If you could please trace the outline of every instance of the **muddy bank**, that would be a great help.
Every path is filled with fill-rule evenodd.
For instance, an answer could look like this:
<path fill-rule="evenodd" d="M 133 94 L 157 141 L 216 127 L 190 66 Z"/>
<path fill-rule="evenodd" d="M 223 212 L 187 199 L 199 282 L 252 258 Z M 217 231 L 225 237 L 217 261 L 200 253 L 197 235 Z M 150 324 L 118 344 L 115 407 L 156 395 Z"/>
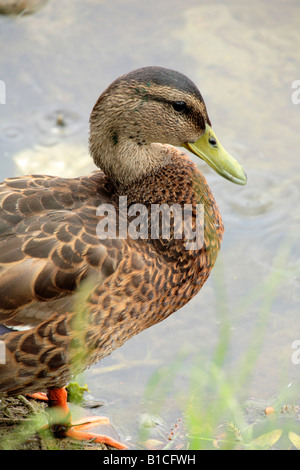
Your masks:
<path fill-rule="evenodd" d="M 92 449 L 105 450 L 110 449 L 103 444 L 96 444 L 92 442 L 81 442 L 68 438 L 55 438 L 49 430 L 45 430 L 41 431 L 41 427 L 47 422 L 47 405 L 42 402 L 29 399 L 21 395 L 14 397 L 8 397 L 0 396 L 0 450 L 87 450 Z"/>

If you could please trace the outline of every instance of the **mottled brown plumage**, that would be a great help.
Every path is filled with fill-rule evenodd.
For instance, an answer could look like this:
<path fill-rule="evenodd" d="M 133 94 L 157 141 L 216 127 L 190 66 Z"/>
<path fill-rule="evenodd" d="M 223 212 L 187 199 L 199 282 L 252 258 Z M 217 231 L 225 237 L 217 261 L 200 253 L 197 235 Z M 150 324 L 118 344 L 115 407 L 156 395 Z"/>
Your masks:
<path fill-rule="evenodd" d="M 70 380 L 70 362 L 80 346 L 84 345 L 81 363 L 73 365 L 72 372 L 77 372 L 106 356 L 134 335 L 165 318 L 186 304 L 199 290 L 208 277 L 217 257 L 223 233 L 223 226 L 217 206 L 204 177 L 190 158 L 172 145 L 196 140 L 205 131 L 205 123 L 209 122 L 202 97 L 193 84 L 180 74 L 159 68 L 147 68 L 119 79 L 103 93 L 92 112 L 90 141 L 91 153 L 95 161 L 106 173 L 99 171 L 88 176 L 70 179 L 38 175 L 7 179 L 0 186 L 0 321 L 5 327 L 0 338 L 6 344 L 6 364 L 0 364 L 0 391 L 9 394 L 28 393 L 62 387 Z M 186 238 L 176 239 L 172 227 L 169 239 L 145 239 L 121 238 L 100 240 L 96 231 L 100 219 L 96 209 L 102 204 L 112 204 L 118 212 L 119 196 L 127 196 L 128 207 L 135 203 L 144 204 L 150 210 L 152 204 L 192 204 L 193 210 L 188 222 L 195 230 L 196 204 L 204 204 L 204 244 L 199 250 L 187 250 Z M 84 313 L 78 321 L 78 302 L 82 302 L 79 291 L 85 280 L 89 284 L 89 294 L 81 309 Z M 187 102 L 189 111 L 176 110 L 172 103 Z M 31 328 L 24 331 L 13 331 L 5 329 L 27 324 Z"/>

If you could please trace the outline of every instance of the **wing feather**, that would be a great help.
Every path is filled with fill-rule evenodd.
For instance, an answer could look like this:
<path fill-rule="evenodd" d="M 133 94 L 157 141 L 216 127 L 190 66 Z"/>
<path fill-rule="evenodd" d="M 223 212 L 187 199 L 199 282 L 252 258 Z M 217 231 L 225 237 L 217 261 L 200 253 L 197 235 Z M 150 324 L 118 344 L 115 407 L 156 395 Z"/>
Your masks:
<path fill-rule="evenodd" d="M 117 245 L 106 246 L 105 241 L 99 240 L 96 234 L 96 227 L 99 220 L 95 212 L 103 197 L 98 191 L 97 178 L 80 178 L 67 180 L 53 177 L 30 176 L 9 179 L 0 185 L 0 323 L 22 321 L 22 310 L 26 308 L 26 318 L 31 304 L 42 302 L 51 302 L 69 295 L 75 291 L 83 279 L 92 274 L 97 276 L 99 284 L 114 272 L 121 258 L 122 242 Z M 37 308 L 32 308 L 33 316 Z"/>

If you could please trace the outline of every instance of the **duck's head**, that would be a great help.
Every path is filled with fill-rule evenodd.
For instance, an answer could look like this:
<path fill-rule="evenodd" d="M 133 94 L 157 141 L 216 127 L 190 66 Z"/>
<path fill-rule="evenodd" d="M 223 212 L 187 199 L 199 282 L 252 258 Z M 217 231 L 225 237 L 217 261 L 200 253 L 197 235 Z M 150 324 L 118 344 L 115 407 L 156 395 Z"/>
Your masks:
<path fill-rule="evenodd" d="M 168 154 L 163 144 L 169 144 L 175 146 L 184 146 L 196 155 L 206 161 L 214 170 L 224 177 L 238 184 L 245 184 L 247 180 L 244 171 L 240 165 L 221 145 L 212 129 L 203 98 L 194 83 L 184 75 L 178 72 L 160 67 L 152 66 L 139 69 L 122 76 L 113 82 L 100 97 L 94 107 L 90 119 L 90 150 L 95 162 L 108 176 L 112 181 L 124 184 L 129 184 L 148 174 L 167 163 L 166 159 Z"/>

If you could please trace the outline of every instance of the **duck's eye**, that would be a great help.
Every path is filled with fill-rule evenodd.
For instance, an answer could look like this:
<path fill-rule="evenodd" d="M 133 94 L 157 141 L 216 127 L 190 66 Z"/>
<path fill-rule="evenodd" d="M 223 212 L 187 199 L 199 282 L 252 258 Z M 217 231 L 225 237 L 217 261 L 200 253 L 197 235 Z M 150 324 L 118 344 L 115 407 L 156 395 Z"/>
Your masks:
<path fill-rule="evenodd" d="M 173 102 L 172 105 L 175 111 L 180 112 L 186 111 L 187 107 L 187 104 L 183 101 L 176 101 L 178 102 Z"/>
<path fill-rule="evenodd" d="M 217 142 L 215 138 L 213 137 L 209 137 L 209 141 L 210 145 L 214 146 L 215 147 L 217 146 Z"/>

